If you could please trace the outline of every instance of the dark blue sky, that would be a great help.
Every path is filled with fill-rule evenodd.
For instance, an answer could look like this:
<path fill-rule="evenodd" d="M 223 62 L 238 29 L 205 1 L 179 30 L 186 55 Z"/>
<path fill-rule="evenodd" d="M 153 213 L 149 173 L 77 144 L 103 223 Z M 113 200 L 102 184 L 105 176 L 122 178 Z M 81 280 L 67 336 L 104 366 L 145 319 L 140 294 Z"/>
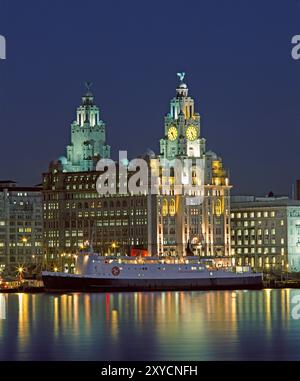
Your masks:
<path fill-rule="evenodd" d="M 63 155 L 70 136 L 70 125 L 84 89 L 84 80 L 94 81 L 93 91 L 103 119 L 106 123 L 108 141 L 115 155 L 118 150 L 127 148 L 131 157 L 152 148 L 158 153 L 158 143 L 163 134 L 163 118 L 169 107 L 169 99 L 174 96 L 177 82 L 176 71 L 187 72 L 186 80 L 202 117 L 202 134 L 207 140 L 207 148 L 216 151 L 230 170 L 234 193 L 252 193 L 263 194 L 272 189 L 276 193 L 289 193 L 293 181 L 300 176 L 300 61 L 291 60 L 291 36 L 300 33 L 300 0 L 279 1 L 265 0 L 149 1 L 86 0 L 82 1 L 0 0 L 0 33 L 7 38 L 7 60 L 0 62 L 0 123 L 1 129 L 0 178 L 17 180 L 24 184 L 40 183 L 42 171 L 47 170 L 49 161 Z"/>

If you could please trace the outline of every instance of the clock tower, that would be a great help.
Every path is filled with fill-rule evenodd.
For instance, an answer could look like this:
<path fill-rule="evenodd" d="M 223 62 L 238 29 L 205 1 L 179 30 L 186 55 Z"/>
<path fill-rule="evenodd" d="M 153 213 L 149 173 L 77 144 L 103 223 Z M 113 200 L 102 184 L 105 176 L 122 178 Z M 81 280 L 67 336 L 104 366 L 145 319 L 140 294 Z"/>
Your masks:
<path fill-rule="evenodd" d="M 99 109 L 94 102 L 94 97 L 90 90 L 92 83 L 88 82 L 86 84 L 87 90 L 86 94 L 82 97 L 82 104 L 77 108 L 76 119 L 71 126 L 71 142 L 67 147 L 67 157 L 61 156 L 59 159 L 63 167 L 63 171 L 68 172 L 90 171 L 95 170 L 96 164 L 100 158 L 110 158 L 110 146 L 106 142 L 106 132 L 105 123 L 100 118 L 100 113 Z"/>
<path fill-rule="evenodd" d="M 164 136 L 160 141 L 160 158 L 168 161 L 161 160 L 159 170 L 160 176 L 161 192 L 158 197 L 157 242 L 158 254 L 164 256 L 176 256 L 195 255 L 230 259 L 230 186 L 227 172 L 223 167 L 222 159 L 212 151 L 206 151 L 206 141 L 201 135 L 201 119 L 199 113 L 195 112 L 194 99 L 189 96 L 189 89 L 184 81 L 185 73 L 178 73 L 179 81 L 176 91 L 176 95 L 170 102 L 170 109 L 164 120 Z M 182 176 L 180 185 L 184 185 L 182 193 L 176 192 L 178 183 L 176 177 L 177 172 L 174 168 L 178 169 L 176 159 L 182 162 Z M 186 183 L 192 187 L 185 187 Z"/>
<path fill-rule="evenodd" d="M 176 97 L 173 98 L 170 103 L 170 112 L 165 117 L 164 130 L 165 128 L 165 137 L 160 140 L 160 153 L 161 157 L 171 160 L 177 158 L 201 158 L 205 151 L 205 139 L 201 138 L 200 132 L 200 115 L 194 111 L 194 100 L 188 94 L 188 87 L 183 81 L 185 73 L 176 74 L 180 77 L 180 81 L 176 90 Z"/>

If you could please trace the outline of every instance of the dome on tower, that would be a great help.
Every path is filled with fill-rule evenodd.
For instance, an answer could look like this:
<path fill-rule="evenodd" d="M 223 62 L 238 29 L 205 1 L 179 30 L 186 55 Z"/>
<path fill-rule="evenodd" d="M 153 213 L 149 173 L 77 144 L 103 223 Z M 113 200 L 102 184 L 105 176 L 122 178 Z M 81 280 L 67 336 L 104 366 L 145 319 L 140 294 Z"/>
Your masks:
<path fill-rule="evenodd" d="M 156 156 L 154 151 L 151 149 L 149 148 L 147 149 L 145 154 L 151 158 L 155 158 L 155 156 Z"/>
<path fill-rule="evenodd" d="M 67 163 L 67 158 L 64 156 L 60 156 L 58 159 L 58 161 L 60 161 L 62 165 L 68 164 Z"/>

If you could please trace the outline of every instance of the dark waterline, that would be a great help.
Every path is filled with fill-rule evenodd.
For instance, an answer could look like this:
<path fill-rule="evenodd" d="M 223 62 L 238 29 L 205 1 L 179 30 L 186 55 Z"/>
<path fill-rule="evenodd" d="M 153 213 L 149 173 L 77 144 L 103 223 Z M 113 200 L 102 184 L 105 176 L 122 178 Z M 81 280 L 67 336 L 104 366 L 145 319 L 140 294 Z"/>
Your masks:
<path fill-rule="evenodd" d="M 16 294 L 0 295 L 0 308 L 0 360 L 300 360 L 300 320 L 292 319 L 292 297 L 300 294 L 300 290 L 269 290 L 256 291 L 166 292 L 95 294 L 82 294 L 78 293 L 61 295 L 33 294 Z"/>

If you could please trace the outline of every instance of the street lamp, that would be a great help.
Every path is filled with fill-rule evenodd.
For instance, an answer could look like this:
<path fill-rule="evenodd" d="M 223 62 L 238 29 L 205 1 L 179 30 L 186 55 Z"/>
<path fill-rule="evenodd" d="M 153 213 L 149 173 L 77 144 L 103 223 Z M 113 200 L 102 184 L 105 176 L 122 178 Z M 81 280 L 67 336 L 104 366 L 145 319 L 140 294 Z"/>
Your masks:
<path fill-rule="evenodd" d="M 21 266 L 19 266 L 17 269 L 18 274 L 20 282 L 23 278 L 24 270 L 25 269 Z"/>

